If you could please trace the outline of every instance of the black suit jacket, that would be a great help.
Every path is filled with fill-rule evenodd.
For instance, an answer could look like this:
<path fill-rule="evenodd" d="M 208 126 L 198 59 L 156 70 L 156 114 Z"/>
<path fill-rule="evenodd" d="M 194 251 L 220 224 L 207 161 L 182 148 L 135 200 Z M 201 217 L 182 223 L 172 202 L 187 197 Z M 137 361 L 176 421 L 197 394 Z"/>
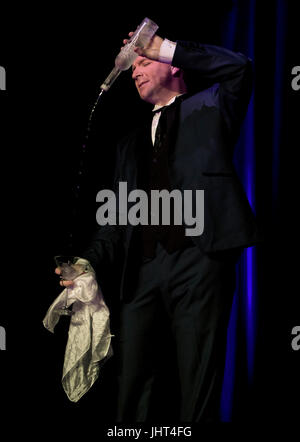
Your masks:
<path fill-rule="evenodd" d="M 180 104 L 178 116 L 178 125 L 174 144 L 169 151 L 168 162 L 170 181 L 173 189 L 204 189 L 204 233 L 191 239 L 204 253 L 208 253 L 253 245 L 259 240 L 257 225 L 241 184 L 234 169 L 232 160 L 234 148 L 248 105 L 252 89 L 252 68 L 250 60 L 240 53 L 234 53 L 226 49 L 210 45 L 178 41 L 172 64 L 185 70 L 198 73 L 200 82 L 204 82 L 211 86 L 203 90 L 187 96 Z M 150 129 L 148 124 L 128 135 L 120 144 L 117 153 L 115 180 L 115 192 L 120 181 L 127 182 L 129 192 L 139 187 L 139 179 L 146 156 L 145 150 L 150 138 Z M 113 261 L 120 245 L 125 253 L 123 272 L 123 286 L 130 253 L 134 227 L 128 226 L 108 226 L 100 227 L 82 256 L 89 260 L 95 269 L 99 269 L 99 275 L 101 280 L 101 263 L 105 259 Z"/>

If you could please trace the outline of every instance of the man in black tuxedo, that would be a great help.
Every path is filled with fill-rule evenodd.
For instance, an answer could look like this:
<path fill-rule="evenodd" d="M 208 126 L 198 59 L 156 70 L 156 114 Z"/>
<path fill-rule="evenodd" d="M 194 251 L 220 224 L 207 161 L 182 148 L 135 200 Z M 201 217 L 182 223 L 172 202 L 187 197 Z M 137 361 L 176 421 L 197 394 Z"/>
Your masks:
<path fill-rule="evenodd" d="M 160 321 L 171 331 L 175 344 L 176 362 L 180 384 L 180 420 L 188 422 L 217 422 L 224 369 L 227 329 L 235 284 L 235 266 L 242 249 L 256 243 L 258 239 L 256 222 L 232 163 L 233 150 L 247 109 L 252 87 L 252 75 L 251 62 L 243 55 L 219 47 L 188 42 L 174 42 L 155 36 L 147 47 L 136 49 L 138 56 L 133 64 L 132 75 L 140 97 L 155 106 L 150 121 L 126 137 L 120 144 L 117 154 L 115 178 L 115 193 L 120 182 L 126 182 L 129 190 L 142 189 L 149 195 L 151 190 L 193 190 L 193 208 L 197 203 L 196 189 L 204 190 L 204 231 L 196 236 L 187 236 L 184 225 L 174 225 L 174 211 L 171 206 L 171 225 L 107 225 L 99 228 L 89 245 L 81 256 L 89 261 L 96 271 L 101 285 L 101 263 L 110 260 L 113 264 L 121 246 L 124 256 L 121 286 L 120 349 L 121 356 L 117 421 L 147 421 L 151 415 L 152 397 L 162 332 Z M 199 75 L 199 83 L 205 82 L 206 88 L 193 93 L 188 90 L 185 79 L 189 70 Z"/>

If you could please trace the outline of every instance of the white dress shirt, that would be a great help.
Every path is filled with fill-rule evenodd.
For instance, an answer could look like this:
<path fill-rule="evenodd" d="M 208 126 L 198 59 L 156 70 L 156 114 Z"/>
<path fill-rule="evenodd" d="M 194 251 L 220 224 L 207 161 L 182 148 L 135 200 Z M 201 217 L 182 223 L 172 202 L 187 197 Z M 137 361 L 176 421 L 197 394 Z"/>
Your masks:
<path fill-rule="evenodd" d="M 173 58 L 176 47 L 176 43 L 166 39 L 164 39 L 162 44 L 161 45 L 160 50 L 159 57 L 158 61 L 170 64 L 172 63 Z M 156 131 L 160 116 L 161 116 L 161 112 L 155 112 L 152 122 L 151 132 L 152 142 L 154 146 Z M 155 105 L 153 109 L 153 111 L 157 111 L 158 109 L 171 104 L 175 101 L 176 96 L 174 96 L 170 101 L 163 106 L 161 105 Z M 182 94 L 178 94 L 178 96 L 180 95 Z"/>

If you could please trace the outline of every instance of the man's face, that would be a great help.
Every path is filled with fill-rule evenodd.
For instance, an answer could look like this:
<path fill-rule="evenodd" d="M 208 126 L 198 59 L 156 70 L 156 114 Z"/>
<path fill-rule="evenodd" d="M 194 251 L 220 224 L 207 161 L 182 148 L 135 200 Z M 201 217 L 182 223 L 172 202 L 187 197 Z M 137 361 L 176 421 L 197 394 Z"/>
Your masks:
<path fill-rule="evenodd" d="M 152 60 L 141 56 L 138 56 L 134 62 L 132 68 L 132 76 L 139 94 L 142 99 L 153 104 L 164 104 L 165 99 L 169 96 L 171 88 L 172 77 L 170 65 Z"/>

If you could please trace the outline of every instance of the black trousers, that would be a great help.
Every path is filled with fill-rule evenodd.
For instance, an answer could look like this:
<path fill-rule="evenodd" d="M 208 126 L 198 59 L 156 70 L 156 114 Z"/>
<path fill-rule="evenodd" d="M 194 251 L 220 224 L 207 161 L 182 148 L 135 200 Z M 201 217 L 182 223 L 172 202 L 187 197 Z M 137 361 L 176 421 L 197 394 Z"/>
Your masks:
<path fill-rule="evenodd" d="M 167 405 L 160 407 L 170 392 L 177 389 L 163 391 L 167 383 L 161 382 L 158 393 L 156 384 L 161 368 L 168 367 L 165 380 L 178 378 L 179 390 L 178 419 L 183 422 L 217 422 L 219 418 L 219 408 L 225 361 L 227 329 L 235 286 L 235 265 L 238 254 L 226 252 L 209 256 L 201 253 L 196 246 L 191 246 L 170 255 L 158 244 L 155 258 L 144 262 L 139 269 L 137 287 L 129 302 L 121 304 L 119 388 L 117 410 L 117 422 L 148 422 L 153 418 L 162 419 L 169 415 Z M 157 403 L 153 398 L 155 391 Z M 168 354 L 168 361 L 163 357 Z M 170 348 L 174 350 L 171 356 Z M 154 413 L 160 409 L 160 414 Z"/>

